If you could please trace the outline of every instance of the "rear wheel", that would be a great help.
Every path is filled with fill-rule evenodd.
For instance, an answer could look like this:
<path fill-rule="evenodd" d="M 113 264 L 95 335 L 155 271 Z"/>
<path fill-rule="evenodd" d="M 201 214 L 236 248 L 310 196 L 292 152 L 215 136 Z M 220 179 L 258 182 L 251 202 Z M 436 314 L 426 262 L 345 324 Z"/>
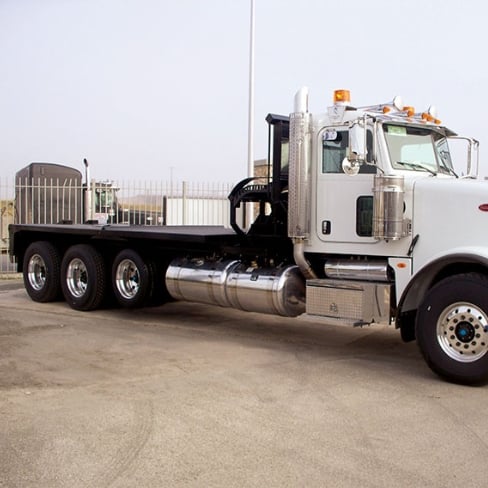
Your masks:
<path fill-rule="evenodd" d="M 469 273 L 448 278 L 440 282 L 430 290 L 419 308 L 417 316 L 416 331 L 417 340 L 421 351 L 431 369 L 444 378 L 458 383 L 469 384 L 484 383 L 488 381 L 488 280 L 486 276 L 475 273 Z"/>
<path fill-rule="evenodd" d="M 61 266 L 61 285 L 64 297 L 69 305 L 73 308 L 77 310 L 87 311 L 99 308 L 104 298 L 106 286 L 105 267 L 103 257 L 93 246 L 82 244 L 73 246 L 67 250 L 63 258 Z"/>
<path fill-rule="evenodd" d="M 23 278 L 25 287 L 28 294 L 33 301 L 40 302 L 49 302 L 58 299 L 60 295 L 60 256 L 58 251 L 50 242 L 44 241 L 31 243 L 27 249 L 24 256 L 23 265 Z"/>
<path fill-rule="evenodd" d="M 133 308 L 141 307 L 149 303 L 153 293 L 154 285 L 154 266 L 151 262 L 145 261 L 135 250 L 127 249 L 120 252 L 115 259 L 112 268 L 112 286 L 115 297 L 117 301 L 122 307 Z"/>

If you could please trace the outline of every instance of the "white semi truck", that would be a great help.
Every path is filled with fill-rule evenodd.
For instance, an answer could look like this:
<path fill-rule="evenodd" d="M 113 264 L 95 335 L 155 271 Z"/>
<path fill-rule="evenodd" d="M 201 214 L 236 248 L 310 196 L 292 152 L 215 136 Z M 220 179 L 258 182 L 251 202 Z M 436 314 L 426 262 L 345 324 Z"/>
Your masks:
<path fill-rule="evenodd" d="M 380 323 L 398 328 L 404 341 L 416 340 L 430 369 L 449 381 L 467 384 L 485 383 L 488 379 L 488 184 L 478 178 L 478 142 L 466 137 L 468 151 L 464 170 L 456 172 L 448 144 L 457 134 L 441 124 L 431 109 L 419 114 L 396 98 L 392 102 L 360 108 L 352 106 L 348 90 L 335 91 L 333 104 L 322 115 L 309 113 L 307 89 L 297 92 L 294 112 L 289 116 L 269 115 L 269 177 L 264 181 L 248 178 L 237 184 L 230 194 L 231 228 L 202 226 L 162 227 L 119 226 L 107 224 L 57 225 L 14 225 L 10 227 L 10 251 L 23 275 L 26 289 L 33 301 L 46 302 L 62 297 L 76 310 L 93 310 L 103 305 L 109 296 L 124 307 L 139 307 L 171 299 L 201 302 L 244 310 L 290 316 L 309 316 L 325 325 L 365 326 Z M 249 229 L 239 227 L 235 213 L 242 204 L 253 205 L 258 214 Z"/>

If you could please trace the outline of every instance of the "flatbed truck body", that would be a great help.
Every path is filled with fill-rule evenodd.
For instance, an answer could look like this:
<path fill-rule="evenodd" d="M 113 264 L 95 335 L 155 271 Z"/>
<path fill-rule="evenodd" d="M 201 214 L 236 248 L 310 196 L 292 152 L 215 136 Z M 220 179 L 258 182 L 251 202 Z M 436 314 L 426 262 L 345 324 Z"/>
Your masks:
<path fill-rule="evenodd" d="M 268 176 L 261 178 L 247 178 L 236 185 L 229 196 L 230 228 L 215 226 L 148 227 L 102 224 L 11 225 L 10 230 L 10 253 L 16 260 L 30 298 L 41 303 L 63 298 L 75 310 L 90 311 L 109 303 L 129 308 L 161 304 L 169 300 L 183 300 L 291 317 L 304 316 L 331 325 L 364 327 L 380 323 L 398 328 L 404 341 L 416 340 L 429 367 L 444 379 L 466 385 L 488 382 L 488 183 L 478 179 L 478 141 L 464 137 L 467 144 L 466 167 L 462 174 L 454 165 L 448 143 L 460 137 L 439 122 L 432 108 L 419 113 L 396 98 L 391 102 L 359 108 L 351 105 L 347 90 L 334 93 L 334 104 L 316 116 L 308 111 L 308 90 L 300 90 L 295 97 L 295 111 L 288 116 L 268 114 L 269 134 Z M 239 226 L 236 209 L 252 205 L 257 215 L 248 229 Z"/>

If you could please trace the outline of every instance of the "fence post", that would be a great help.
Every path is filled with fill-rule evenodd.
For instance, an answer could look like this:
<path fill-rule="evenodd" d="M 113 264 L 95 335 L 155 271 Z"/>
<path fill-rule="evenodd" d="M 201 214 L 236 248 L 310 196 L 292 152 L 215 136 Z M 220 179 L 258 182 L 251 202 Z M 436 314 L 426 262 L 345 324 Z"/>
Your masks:
<path fill-rule="evenodd" d="M 187 214 L 186 216 L 187 210 L 187 182 L 183 180 L 182 185 L 182 224 L 186 226 L 187 218 Z"/>

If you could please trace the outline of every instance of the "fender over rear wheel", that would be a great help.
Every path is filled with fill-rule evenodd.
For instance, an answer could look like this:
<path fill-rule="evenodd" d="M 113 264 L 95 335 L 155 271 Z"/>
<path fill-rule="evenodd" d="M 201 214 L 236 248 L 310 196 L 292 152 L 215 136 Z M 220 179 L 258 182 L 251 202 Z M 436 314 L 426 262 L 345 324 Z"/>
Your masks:
<path fill-rule="evenodd" d="M 453 382 L 464 384 L 473 384 L 486 383 L 488 379 L 488 278 L 475 272 L 451 277 L 443 280 L 434 286 L 426 295 L 418 311 L 416 326 L 416 335 L 419 347 L 430 368 L 439 375 Z"/>
<path fill-rule="evenodd" d="M 61 285 L 63 293 L 67 303 L 74 309 L 84 311 L 93 310 L 99 308 L 104 298 L 106 287 L 105 266 L 103 258 L 99 252 L 92 246 L 83 244 L 73 246 L 67 250 L 63 258 L 61 266 Z"/>
<path fill-rule="evenodd" d="M 44 241 L 38 241 L 29 245 L 25 253 L 23 263 L 23 278 L 25 289 L 32 300 L 38 302 L 50 302 L 59 298 L 61 293 L 60 282 L 60 256 L 58 251 L 50 242 Z"/>

